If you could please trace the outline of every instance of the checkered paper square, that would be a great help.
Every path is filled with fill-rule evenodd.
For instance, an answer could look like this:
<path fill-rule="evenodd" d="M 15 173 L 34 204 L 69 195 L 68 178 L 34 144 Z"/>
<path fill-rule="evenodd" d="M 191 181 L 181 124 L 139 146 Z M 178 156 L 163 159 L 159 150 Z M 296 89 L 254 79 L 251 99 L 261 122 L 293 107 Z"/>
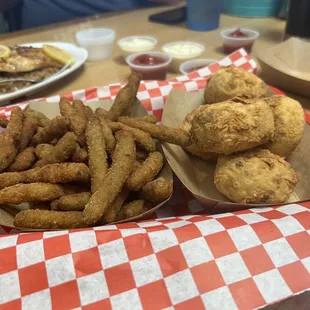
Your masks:
<path fill-rule="evenodd" d="M 209 216 L 202 214 L 203 208 L 176 178 L 173 198 L 166 206 L 158 210 L 156 218 L 136 223 L 96 227 L 92 229 L 81 230 L 29 233 L 25 234 L 3 227 L 0 237 L 0 309 L 32 309 L 33 305 L 43 309 L 227 309 L 253 309 L 297 294 L 310 288 L 310 202 L 285 206 L 250 210 Z M 189 91 L 203 90 L 207 78 L 222 65 L 235 64 L 255 73 L 257 64 L 244 51 L 240 50 L 215 64 L 184 76 L 162 82 L 144 81 L 137 96 L 149 112 L 161 117 L 164 100 L 172 88 L 180 88 Z M 115 84 L 76 91 L 65 95 L 71 100 L 77 98 L 87 101 L 113 99 L 122 85 Z M 9 116 L 12 106 L 0 109 L 0 116 Z M 43 99 L 47 102 L 59 100 L 59 96 Z M 28 103 L 20 103 L 21 108 Z"/>

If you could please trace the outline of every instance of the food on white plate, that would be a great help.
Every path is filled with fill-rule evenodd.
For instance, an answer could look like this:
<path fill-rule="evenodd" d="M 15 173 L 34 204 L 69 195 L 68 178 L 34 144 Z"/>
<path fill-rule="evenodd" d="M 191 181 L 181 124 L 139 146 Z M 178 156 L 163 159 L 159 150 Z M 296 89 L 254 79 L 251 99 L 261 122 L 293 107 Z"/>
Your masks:
<path fill-rule="evenodd" d="M 192 139 L 196 144 L 198 148 L 205 152 L 210 152 L 220 154 L 230 154 L 250 149 L 268 142 L 274 137 L 274 119 L 271 107 L 262 99 L 248 100 L 237 98 L 213 104 L 201 106 L 199 110 L 193 117 L 191 131 Z"/>
<path fill-rule="evenodd" d="M 305 118 L 303 108 L 299 102 L 288 97 L 282 96 L 271 96 L 267 101 L 272 108 L 274 116 L 275 132 L 273 139 L 266 146 L 270 151 L 283 157 L 289 157 L 296 148 L 301 141 L 304 132 L 305 126 Z"/>
<path fill-rule="evenodd" d="M 294 190 L 294 188 L 299 180 L 299 176 L 291 167 L 289 163 L 279 156 L 272 153 L 268 150 L 264 149 L 257 149 L 241 153 L 227 156 L 223 155 L 218 157 L 214 178 L 214 182 L 218 190 L 224 195 L 234 202 L 252 204 L 266 204 L 283 203 L 287 201 Z"/>
<path fill-rule="evenodd" d="M 38 48 L 26 46 L 14 46 L 10 47 L 2 45 L 0 48 L 0 94 L 9 93 L 28 86 L 32 84 L 30 81 L 16 81 L 1 83 L 1 81 L 9 79 L 21 79 L 34 80 L 38 82 L 47 78 L 57 73 L 63 66 L 65 64 L 74 62 L 74 58 L 69 53 L 54 46 L 48 45 L 44 45 L 43 48 Z"/>
<path fill-rule="evenodd" d="M 209 79 L 205 88 L 204 96 L 206 104 L 210 104 L 227 100 L 232 98 L 236 96 L 240 96 L 248 98 L 261 98 L 267 96 L 267 88 L 264 82 L 259 78 L 253 74 L 248 72 L 241 68 L 236 67 L 232 65 L 233 66 L 224 67 L 220 69 L 213 75 Z"/>

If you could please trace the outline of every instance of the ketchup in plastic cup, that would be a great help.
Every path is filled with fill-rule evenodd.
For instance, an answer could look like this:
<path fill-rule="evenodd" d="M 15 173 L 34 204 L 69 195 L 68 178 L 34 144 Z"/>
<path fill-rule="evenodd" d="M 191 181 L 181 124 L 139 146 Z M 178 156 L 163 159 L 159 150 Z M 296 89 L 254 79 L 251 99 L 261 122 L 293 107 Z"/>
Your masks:
<path fill-rule="evenodd" d="M 247 52 L 251 52 L 254 41 L 258 38 L 259 34 L 260 33 L 254 30 L 243 28 L 228 28 L 230 29 L 225 29 L 221 31 L 221 35 L 223 43 L 224 53 L 229 54 L 240 48 L 243 48 L 247 50 Z"/>
<path fill-rule="evenodd" d="M 162 52 L 154 52 L 151 51 L 147 52 L 136 53 L 131 55 L 126 58 L 126 61 L 132 70 L 133 71 L 142 74 L 142 80 L 165 80 L 169 65 L 171 61 L 171 57 L 167 54 Z"/>

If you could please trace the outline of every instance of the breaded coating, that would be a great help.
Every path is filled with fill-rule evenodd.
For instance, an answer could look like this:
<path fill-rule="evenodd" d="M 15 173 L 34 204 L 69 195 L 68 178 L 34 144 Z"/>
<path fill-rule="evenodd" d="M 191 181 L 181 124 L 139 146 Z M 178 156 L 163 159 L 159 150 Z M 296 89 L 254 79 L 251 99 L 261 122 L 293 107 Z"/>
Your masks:
<path fill-rule="evenodd" d="M 17 172 L 26 170 L 31 169 L 34 164 L 36 161 L 37 160 L 35 154 L 34 149 L 33 147 L 29 147 L 25 149 L 17 155 L 12 163 L 8 168 L 7 171 L 12 172 Z"/>
<path fill-rule="evenodd" d="M 61 97 L 60 100 L 59 106 L 61 115 L 67 118 L 70 122 L 70 130 L 74 132 L 79 139 L 81 146 L 84 146 L 86 141 L 85 140 L 85 129 L 86 125 L 85 120 L 85 112 L 84 115 L 80 115 L 75 108 L 71 105 L 69 100 L 65 97 Z"/>
<path fill-rule="evenodd" d="M 36 123 L 33 119 L 29 117 L 25 117 L 23 123 L 22 133 L 20 142 L 19 147 L 19 152 L 20 152 L 27 148 L 28 144 L 29 145 L 32 138 L 36 132 L 37 128 L 37 124 Z"/>
<path fill-rule="evenodd" d="M 63 190 L 61 186 L 56 184 L 42 183 L 32 183 L 28 184 L 17 184 L 0 190 L 0 204 L 13 204 L 17 205 L 24 202 L 41 201 L 50 201 L 54 200 L 58 198 L 64 194 Z"/>
<path fill-rule="evenodd" d="M 7 133 L 0 133 L 1 148 L 0 149 L 0 173 L 4 171 L 14 160 L 16 156 L 17 152 L 17 150 L 15 146 L 15 142 L 11 136 Z"/>
<path fill-rule="evenodd" d="M 22 172 L 23 178 L 23 182 L 28 183 L 39 182 L 56 184 L 57 183 L 83 182 L 90 181 L 90 175 L 89 168 L 85 164 L 81 163 L 61 163 L 59 164 L 52 164 L 44 166 L 41 168 L 36 168 L 26 171 Z"/>
<path fill-rule="evenodd" d="M 156 116 L 152 115 L 146 115 L 148 116 L 139 117 L 135 117 L 136 120 L 149 122 L 155 124 L 159 121 L 158 120 Z"/>
<path fill-rule="evenodd" d="M 69 160 L 75 152 L 78 145 L 77 138 L 74 133 L 71 132 L 67 132 L 58 142 L 53 148 L 53 150 L 48 154 L 36 163 L 35 167 L 42 167 L 48 164 L 59 163 L 65 162 Z"/>
<path fill-rule="evenodd" d="M 135 120 L 135 118 L 125 117 L 120 117 L 118 121 L 127 125 L 144 131 L 150 134 L 152 137 L 161 141 L 170 143 L 182 146 L 187 146 L 191 143 L 190 136 L 187 132 L 181 129 L 177 128 L 172 128 L 164 126 L 158 126 L 158 125 L 143 121 Z"/>
<path fill-rule="evenodd" d="M 128 126 L 119 122 L 113 122 L 109 121 L 108 123 L 114 133 L 115 132 L 121 130 L 125 130 L 131 133 L 134 137 L 139 146 L 149 153 L 155 151 L 156 149 L 156 144 L 154 140 L 152 138 L 150 134 L 139 129 Z"/>
<path fill-rule="evenodd" d="M 305 117 L 303 109 L 299 102 L 288 97 L 282 96 L 273 96 L 269 98 L 268 97 L 267 101 L 273 110 L 275 129 L 275 133 L 272 142 L 268 143 L 265 147 L 269 149 L 273 153 L 285 157 L 289 156 L 295 149 L 301 141 L 305 127 Z"/>
<path fill-rule="evenodd" d="M 113 154 L 114 150 L 116 146 L 116 141 L 113 135 L 111 128 L 108 123 L 106 119 L 102 117 L 99 117 L 100 122 L 101 124 L 102 132 L 104 139 L 106 143 L 106 147 L 109 154 Z"/>
<path fill-rule="evenodd" d="M 51 205 L 52 210 L 69 211 L 83 211 L 85 207 L 91 196 L 91 192 L 80 192 L 82 193 L 78 193 L 67 195 L 62 196 L 58 199 L 52 202 Z"/>
<path fill-rule="evenodd" d="M 214 177 L 214 182 L 218 190 L 232 201 L 240 203 L 259 204 L 274 204 L 283 203 L 287 201 L 299 179 L 298 176 L 291 167 L 284 159 L 277 155 L 273 154 L 268 150 L 255 150 L 228 156 L 219 156 Z"/>
<path fill-rule="evenodd" d="M 38 144 L 35 149 L 35 153 L 38 159 L 42 159 L 43 158 L 49 154 L 53 151 L 54 146 L 50 144 Z"/>
<path fill-rule="evenodd" d="M 238 98 L 231 100 L 201 107 L 199 111 L 194 116 L 191 130 L 192 138 L 199 148 L 205 152 L 209 152 L 226 155 L 245 150 L 267 143 L 273 138 L 274 132 L 274 122 L 272 110 L 265 101 L 260 99 L 254 100 L 242 100 Z"/>
<path fill-rule="evenodd" d="M 92 119 L 95 115 L 91 107 L 89 106 L 85 106 L 85 111 L 87 122 Z M 87 123 L 86 124 L 87 126 Z"/>
<path fill-rule="evenodd" d="M 6 172 L 0 174 L 0 190 L 6 187 L 7 187 L 23 182 L 23 177 L 21 173 L 15 172 Z"/>
<path fill-rule="evenodd" d="M 5 128 L 7 128 L 7 126 L 9 122 L 7 119 L 3 118 L 0 117 L 0 127 Z"/>
<path fill-rule="evenodd" d="M 76 148 L 76 149 L 72 156 L 72 161 L 75 162 L 88 163 L 88 153 L 86 149 L 87 148 L 80 148 L 79 144 Z"/>
<path fill-rule="evenodd" d="M 221 68 L 209 79 L 205 88 L 204 96 L 206 104 L 210 104 L 223 101 L 228 100 L 236 96 L 244 96 L 247 98 L 261 98 L 267 96 L 267 88 L 262 80 L 253 74 L 248 72 L 242 68 L 239 68 L 232 65 L 227 67 Z"/>
<path fill-rule="evenodd" d="M 95 118 L 88 122 L 86 130 L 86 135 L 89 157 L 89 166 L 91 174 L 91 189 L 92 193 L 95 193 L 97 189 L 101 186 L 106 175 L 108 170 L 107 155 L 106 150 L 106 146 L 101 127 L 100 121 Z"/>
<path fill-rule="evenodd" d="M 69 126 L 69 121 L 64 117 L 58 116 L 53 119 L 50 124 L 42 129 L 42 130 L 35 134 L 32 140 L 32 144 L 33 146 L 37 146 L 38 144 L 47 143 L 48 143 L 54 140 L 54 139 L 58 139 L 62 137 L 68 130 Z"/>
<path fill-rule="evenodd" d="M 102 220 L 106 223 L 110 223 L 114 222 L 122 207 L 129 195 L 129 191 L 127 188 L 123 188 L 121 192 L 119 194 L 115 199 L 112 204 L 107 210 L 105 214 L 103 215 Z"/>
<path fill-rule="evenodd" d="M 22 109 L 19 107 L 15 107 L 11 112 L 10 119 L 9 123 L 7 127 L 8 134 L 12 137 L 15 143 L 15 145 L 18 149 L 21 139 L 22 135 L 23 123 L 24 115 Z"/>
<path fill-rule="evenodd" d="M 126 183 L 126 187 L 133 191 L 137 191 L 141 189 L 144 185 L 152 180 L 159 172 L 162 168 L 164 163 L 163 155 L 159 152 L 152 152 L 147 158 L 137 169 L 133 171 L 133 172 L 128 179 Z"/>
<path fill-rule="evenodd" d="M 66 229 L 81 228 L 86 227 L 82 212 L 75 211 L 67 212 L 43 210 L 25 210 L 20 212 L 15 216 L 14 221 L 14 226 L 19 227 L 33 229 Z"/>
<path fill-rule="evenodd" d="M 195 141 L 192 141 L 192 144 L 183 148 L 186 152 L 190 154 L 198 157 L 204 160 L 209 160 L 216 159 L 218 155 L 219 154 L 209 152 L 199 147 Z M 188 114 L 181 125 L 181 129 L 189 133 L 191 132 L 192 124 L 193 119 L 196 113 L 200 113 L 198 112 L 205 106 L 200 106 L 200 107 L 194 110 Z"/>
<path fill-rule="evenodd" d="M 155 204 L 160 203 L 164 201 L 170 197 L 172 195 L 173 189 L 172 183 L 168 182 L 168 181 L 161 177 L 159 178 L 154 180 L 144 185 L 139 193 L 141 197 L 142 198 Z"/>
<path fill-rule="evenodd" d="M 86 140 L 85 133 L 87 122 L 87 118 L 86 111 L 84 103 L 80 100 L 74 100 L 72 104 L 74 112 L 79 116 L 79 125 L 81 132 L 82 132 L 80 137 L 78 137 L 81 145 L 84 146 L 86 145 Z"/>
<path fill-rule="evenodd" d="M 91 197 L 83 212 L 88 225 L 93 225 L 98 222 L 108 209 L 122 189 L 127 179 L 133 170 L 136 156 L 136 149 L 133 136 L 128 132 L 124 131 L 120 131 L 116 133 L 117 146 L 113 154 L 113 163 L 99 189 Z"/>
<path fill-rule="evenodd" d="M 116 121 L 121 116 L 129 112 L 136 99 L 136 97 L 139 86 L 141 80 L 141 76 L 139 74 L 133 73 L 129 76 L 128 84 L 120 90 L 116 96 L 116 97 L 113 104 L 108 112 L 108 119 L 112 121 Z"/>
<path fill-rule="evenodd" d="M 137 200 L 130 202 L 127 204 L 123 205 L 116 219 L 116 221 L 118 221 L 128 219 L 139 215 L 143 213 L 144 211 L 144 207 L 145 201 L 143 200 Z"/>
<path fill-rule="evenodd" d="M 107 118 L 108 118 L 108 113 L 109 113 L 108 111 L 104 109 L 99 107 L 99 108 L 96 109 L 95 113 L 98 117 Z"/>
<path fill-rule="evenodd" d="M 62 184 L 64 191 L 65 195 L 69 195 L 78 193 L 87 192 L 90 190 L 90 186 L 87 185 L 89 184 L 73 183 L 65 183 L 67 184 Z"/>
<path fill-rule="evenodd" d="M 47 116 L 40 112 L 27 107 L 24 112 L 26 116 L 31 118 L 32 119 L 37 123 L 37 126 L 44 127 L 50 125 L 51 121 Z"/>

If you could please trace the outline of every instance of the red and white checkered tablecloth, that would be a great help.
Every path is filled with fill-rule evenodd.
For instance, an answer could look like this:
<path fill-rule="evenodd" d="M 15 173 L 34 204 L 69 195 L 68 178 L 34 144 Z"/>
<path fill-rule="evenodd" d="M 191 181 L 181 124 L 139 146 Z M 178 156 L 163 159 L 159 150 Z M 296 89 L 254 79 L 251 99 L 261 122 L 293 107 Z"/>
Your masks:
<path fill-rule="evenodd" d="M 171 309 L 203 309 L 214 310 L 253 309 L 292 296 L 310 288 L 310 203 L 291 204 L 286 206 L 250 210 L 214 215 L 204 215 L 202 207 L 175 177 L 174 194 L 169 203 L 158 211 L 154 219 L 137 223 L 129 223 L 76 230 L 65 231 L 6 234 L 18 232 L 2 226 L 3 235 L 0 235 L 0 309 Z M 256 64 L 244 51 L 240 50 L 212 66 L 173 80 L 162 82 L 152 81 L 142 83 L 138 96 L 149 112 L 160 117 L 165 97 L 173 87 L 193 91 L 203 89 L 206 78 L 220 66 L 233 63 L 254 72 Z M 78 91 L 66 95 L 71 99 L 76 98 L 88 101 L 113 98 L 119 89 L 121 84 Z M 12 107 L 0 109 L 0 114 L 8 115 Z M 45 99 L 48 103 L 57 100 L 57 96 Z"/>

